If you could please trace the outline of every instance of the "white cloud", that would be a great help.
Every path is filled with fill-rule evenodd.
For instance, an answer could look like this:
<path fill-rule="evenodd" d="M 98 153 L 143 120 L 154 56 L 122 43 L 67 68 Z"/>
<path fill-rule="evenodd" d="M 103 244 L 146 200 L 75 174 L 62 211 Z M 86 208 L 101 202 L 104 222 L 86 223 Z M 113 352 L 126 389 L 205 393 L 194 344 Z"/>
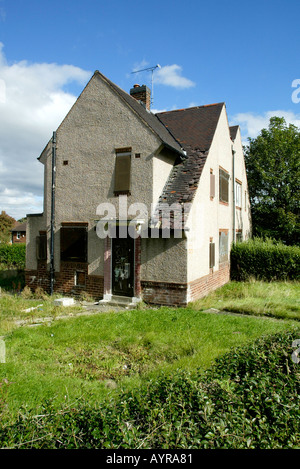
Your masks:
<path fill-rule="evenodd" d="M 182 76 L 181 77 L 182 67 L 176 64 L 172 64 L 174 65 L 169 65 L 161 67 L 160 69 L 156 69 L 154 76 L 154 83 L 161 84 L 177 88 L 189 88 L 195 86 L 195 83 L 189 79 Z"/>
<path fill-rule="evenodd" d="M 0 42 L 0 79 L 1 85 L 0 116 L 0 211 L 4 210 L 10 215 L 16 218 L 20 218 L 33 211 L 42 212 L 43 166 L 36 160 L 52 135 L 77 98 L 64 90 L 65 86 L 73 82 L 84 85 L 90 77 L 91 73 L 71 65 L 62 65 L 42 63 L 29 63 L 25 61 L 9 64 L 3 52 L 3 44 Z"/>
<path fill-rule="evenodd" d="M 280 117 L 284 117 L 287 124 L 292 124 L 300 128 L 300 115 L 296 114 L 291 111 L 277 110 L 273 111 L 268 111 L 262 114 L 262 115 L 250 113 L 240 113 L 233 116 L 230 122 L 230 125 L 240 125 L 242 137 L 245 144 L 247 144 L 248 137 L 255 138 L 260 132 L 264 128 L 268 128 L 269 124 L 270 118 L 275 116 Z"/>

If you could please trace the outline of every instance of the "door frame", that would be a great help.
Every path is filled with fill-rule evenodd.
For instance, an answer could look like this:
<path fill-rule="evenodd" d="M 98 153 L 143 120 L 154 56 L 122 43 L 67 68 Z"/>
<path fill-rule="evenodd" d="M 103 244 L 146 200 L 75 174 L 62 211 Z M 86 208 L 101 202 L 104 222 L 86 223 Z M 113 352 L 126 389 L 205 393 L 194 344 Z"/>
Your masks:
<path fill-rule="evenodd" d="M 108 233 L 104 240 L 104 267 L 103 290 L 103 301 L 110 301 L 113 294 L 112 291 L 112 245 L 113 237 Z M 133 299 L 140 299 L 142 294 L 141 287 L 141 236 L 137 236 L 136 238 L 133 238 L 134 251 L 133 286 Z M 109 224 L 112 228 L 115 224 L 117 225 L 123 221 L 116 220 L 114 221 L 110 221 Z M 138 220 L 136 224 L 140 223 Z"/>
<path fill-rule="evenodd" d="M 111 280 L 111 295 L 130 297 L 134 297 L 135 291 L 135 239 L 129 237 L 132 247 L 133 251 L 130 256 L 130 271 L 131 287 L 125 292 L 119 291 L 115 288 L 114 273 L 114 260 L 115 262 L 114 253 L 114 243 L 118 240 L 124 241 L 128 242 L 128 236 L 125 238 L 120 238 L 116 237 L 111 239 Z"/>

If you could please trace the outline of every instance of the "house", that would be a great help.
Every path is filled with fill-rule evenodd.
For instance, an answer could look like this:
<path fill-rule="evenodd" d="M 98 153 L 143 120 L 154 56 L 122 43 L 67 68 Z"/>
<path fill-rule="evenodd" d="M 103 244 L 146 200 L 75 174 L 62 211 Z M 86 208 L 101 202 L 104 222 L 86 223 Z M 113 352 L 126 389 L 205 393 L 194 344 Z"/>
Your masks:
<path fill-rule="evenodd" d="M 17 223 L 11 231 L 12 237 L 11 235 L 11 240 L 12 244 L 19 243 L 26 243 L 26 227 L 27 223 L 25 222 L 21 223 Z"/>
<path fill-rule="evenodd" d="M 96 71 L 71 109 L 49 141 L 39 158 L 44 167 L 44 213 L 27 215 L 26 283 L 33 289 L 40 286 L 47 290 L 75 296 L 87 292 L 96 299 L 108 302 L 119 296 L 129 298 L 134 302 L 141 299 L 150 304 L 171 305 L 185 305 L 229 281 L 230 247 L 233 241 L 245 239 L 250 235 L 250 210 L 246 174 L 239 126 L 229 127 L 225 103 L 220 103 L 154 114 L 150 110 L 150 92 L 147 86 L 135 85 L 128 94 L 100 73 Z"/>

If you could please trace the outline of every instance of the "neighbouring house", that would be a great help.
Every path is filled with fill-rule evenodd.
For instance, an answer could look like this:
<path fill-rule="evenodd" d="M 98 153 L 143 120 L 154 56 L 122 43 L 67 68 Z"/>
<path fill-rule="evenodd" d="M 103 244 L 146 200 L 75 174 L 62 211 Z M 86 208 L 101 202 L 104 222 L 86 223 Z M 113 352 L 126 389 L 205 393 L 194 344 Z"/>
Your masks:
<path fill-rule="evenodd" d="M 15 225 L 11 231 L 11 240 L 12 244 L 19 243 L 26 243 L 26 229 L 27 223 L 25 222 L 21 223 L 19 223 Z"/>
<path fill-rule="evenodd" d="M 142 300 L 151 304 L 183 306 L 227 282 L 230 274 L 230 249 L 232 241 L 248 239 L 251 230 L 249 198 L 240 130 L 238 126 L 229 127 L 225 103 L 220 103 L 154 114 L 150 110 L 150 92 L 147 86 L 135 85 L 128 94 L 100 73 L 96 71 L 71 109 L 49 141 L 39 158 L 44 167 L 44 213 L 27 215 L 26 283 L 33 289 L 38 286 L 67 295 L 79 295 L 86 292 L 96 299 L 108 302 L 119 296 L 130 298 L 132 302 Z"/>

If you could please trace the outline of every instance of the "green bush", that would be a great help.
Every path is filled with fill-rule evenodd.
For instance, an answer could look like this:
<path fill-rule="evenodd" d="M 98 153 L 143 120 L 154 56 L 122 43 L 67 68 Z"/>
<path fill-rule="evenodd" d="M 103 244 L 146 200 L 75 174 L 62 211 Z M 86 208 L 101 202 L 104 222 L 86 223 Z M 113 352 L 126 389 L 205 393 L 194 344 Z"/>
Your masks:
<path fill-rule="evenodd" d="M 189 373 L 179 370 L 172 376 L 163 375 L 139 389 L 120 393 L 100 405 L 92 405 L 83 401 L 58 409 L 49 401 L 36 415 L 23 408 L 17 421 L 0 429 L 0 446 L 5 447 L 57 449 L 87 448 L 110 449 L 189 449 L 244 449 L 248 448 L 265 449 L 298 448 L 300 444 L 300 427 L 299 394 L 300 390 L 299 365 L 292 358 L 294 340 L 300 337 L 299 329 L 259 339 L 254 343 L 231 351 L 216 361 L 214 367 L 205 373 Z"/>
<path fill-rule="evenodd" d="M 8 245 L 4 244 L 0 244 L 0 264 L 8 269 L 15 268 L 21 270 L 25 270 L 26 252 L 26 246 L 24 242 L 19 244 L 14 244 Z"/>
<path fill-rule="evenodd" d="M 231 251 L 231 279 L 238 281 L 246 281 L 252 278 L 268 281 L 277 280 L 299 280 L 300 274 L 300 246 L 287 246 L 279 242 L 274 242 L 271 240 L 264 240 L 257 238 L 255 239 L 233 244 Z"/>

